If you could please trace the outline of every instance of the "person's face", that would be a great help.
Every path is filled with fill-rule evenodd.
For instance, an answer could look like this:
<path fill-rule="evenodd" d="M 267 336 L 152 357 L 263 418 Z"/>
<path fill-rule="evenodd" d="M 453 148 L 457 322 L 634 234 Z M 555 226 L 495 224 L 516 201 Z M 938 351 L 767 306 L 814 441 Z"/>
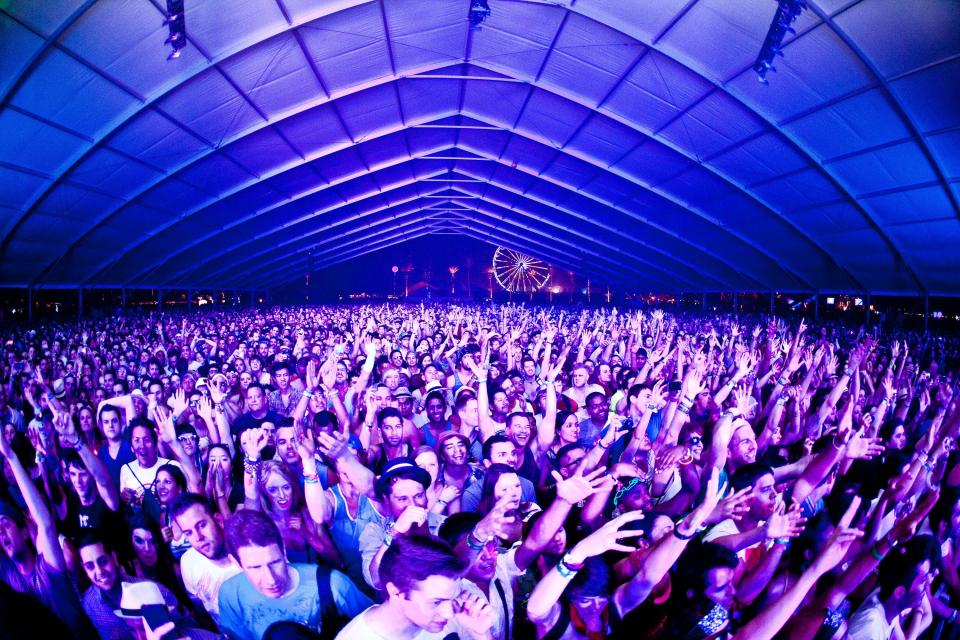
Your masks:
<path fill-rule="evenodd" d="M 210 559 L 219 559 L 225 556 L 225 547 L 222 527 L 201 505 L 193 505 L 176 518 L 176 522 L 192 547 L 204 556 Z"/>
<path fill-rule="evenodd" d="M 612 378 L 612 375 L 610 366 L 606 364 L 601 364 L 598 368 L 598 379 L 602 382 L 610 382 Z"/>
<path fill-rule="evenodd" d="M 572 384 L 574 388 L 581 389 L 585 387 L 588 379 L 589 373 L 585 367 L 578 367 L 572 371 Z"/>
<path fill-rule="evenodd" d="M 211 448 L 208 457 L 208 467 L 211 471 L 219 466 L 225 474 L 229 474 L 231 467 L 231 461 L 229 456 L 226 451 L 219 447 L 215 448 Z"/>
<path fill-rule="evenodd" d="M 21 555 L 27 549 L 27 534 L 25 529 L 21 529 L 13 519 L 5 516 L 0 518 L 0 546 L 8 558 L 15 558 Z"/>
<path fill-rule="evenodd" d="M 588 401 L 586 406 L 587 412 L 593 421 L 597 423 L 605 423 L 609 409 L 609 400 L 605 397 L 593 397 Z"/>
<path fill-rule="evenodd" d="M 900 606 L 903 609 L 918 607 L 922 598 L 938 573 L 933 571 L 930 560 L 928 559 L 917 565 L 915 573 L 903 596 L 904 600 Z"/>
<path fill-rule="evenodd" d="M 98 407 L 103 401 L 107 399 L 107 395 L 106 390 L 99 386 L 94 392 L 94 398 L 96 403 Z"/>
<path fill-rule="evenodd" d="M 154 566 L 158 559 L 158 553 L 155 539 L 151 532 L 142 528 L 133 529 L 131 537 L 134 550 L 141 563 L 147 566 Z"/>
<path fill-rule="evenodd" d="M 397 447 L 401 444 L 403 436 L 403 427 L 401 418 L 395 416 L 391 416 L 384 419 L 381 425 L 381 431 L 384 442 L 391 447 Z"/>
<path fill-rule="evenodd" d="M 246 577 L 259 593 L 269 598 L 279 598 L 288 590 L 290 581 L 287 562 L 281 548 L 275 544 L 264 547 L 253 545 L 237 548 L 238 561 Z"/>
<path fill-rule="evenodd" d="M 479 420 L 478 401 L 474 398 L 470 398 L 466 403 L 463 409 L 459 413 L 460 419 L 466 426 L 474 428 L 478 426 Z"/>
<path fill-rule="evenodd" d="M 265 491 L 271 503 L 277 511 L 284 513 L 290 512 L 293 507 L 293 488 L 289 481 L 281 474 L 274 471 L 269 474 L 264 486 Z"/>
<path fill-rule="evenodd" d="M 757 447 L 756 439 L 751 426 L 746 421 L 741 421 L 739 426 L 735 429 L 729 445 L 731 459 L 738 465 L 752 463 L 756 461 Z"/>
<path fill-rule="evenodd" d="M 388 583 L 388 593 L 392 602 L 398 603 L 403 616 L 413 625 L 429 633 L 440 634 L 454 615 L 455 600 L 460 596 L 460 587 L 457 581 L 445 576 L 433 575 L 425 580 L 419 582 L 415 588 L 405 593 L 400 593 L 392 583 Z"/>
<path fill-rule="evenodd" d="M 118 566 L 112 556 L 104 550 L 103 543 L 98 543 L 86 545 L 79 550 L 80 562 L 90 582 L 97 588 L 103 591 L 110 591 L 116 585 L 119 574 Z"/>
<path fill-rule="evenodd" d="M 192 394 L 196 386 L 196 380 L 191 376 L 187 376 L 183 378 L 181 384 L 182 388 L 187 395 Z"/>
<path fill-rule="evenodd" d="M 198 443 L 197 435 L 190 433 L 185 433 L 176 437 L 187 456 L 192 456 L 196 454 Z"/>
<path fill-rule="evenodd" d="M 446 408 L 445 404 L 440 398 L 432 397 L 427 401 L 426 408 L 427 417 L 430 422 L 436 424 L 443 422 L 445 417 Z"/>
<path fill-rule="evenodd" d="M 575 593 L 571 595 L 571 602 L 577 610 L 579 615 L 584 619 L 590 618 L 594 619 L 601 616 L 609 603 L 609 597 L 606 595 L 590 595 Z"/>
<path fill-rule="evenodd" d="M 277 429 L 276 442 L 277 454 L 288 464 L 297 467 L 302 463 L 297 449 L 296 433 L 294 427 L 282 427 Z"/>
<path fill-rule="evenodd" d="M 403 366 L 403 359 L 402 354 L 398 351 L 394 351 L 391 356 L 391 362 L 394 367 L 399 368 Z"/>
<path fill-rule="evenodd" d="M 240 386 L 245 392 L 247 389 L 253 381 L 252 375 L 248 372 L 244 372 L 240 374 L 239 379 Z"/>
<path fill-rule="evenodd" d="M 461 466 L 467 463 L 467 449 L 462 440 L 458 437 L 450 437 L 444 444 L 444 454 L 448 463 L 455 466 Z"/>
<path fill-rule="evenodd" d="M 499 501 L 502 498 L 510 499 L 508 509 L 517 509 L 520 504 L 522 491 L 519 477 L 516 473 L 502 474 L 498 479 L 494 487 L 494 498 Z"/>
<path fill-rule="evenodd" d="M 574 473 L 578 465 L 585 455 L 585 450 L 577 448 L 567 452 L 558 460 L 559 464 L 559 469 L 561 476 L 565 479 L 569 479 Z"/>
<path fill-rule="evenodd" d="M 506 413 L 509 405 L 507 394 L 502 390 L 495 393 L 493 399 L 493 409 L 495 413 L 504 414 Z"/>
<path fill-rule="evenodd" d="M 525 375 L 529 378 L 533 378 L 536 373 L 536 366 L 534 362 L 530 360 L 526 360 L 523 364 L 523 370 Z"/>
<path fill-rule="evenodd" d="M 374 395 L 376 410 L 379 411 L 386 407 L 390 406 L 391 397 L 391 391 L 387 386 L 383 386 L 376 389 Z"/>
<path fill-rule="evenodd" d="M 526 447 L 530 440 L 533 431 L 533 427 L 531 423 L 531 419 L 527 416 L 515 416 L 510 422 L 507 428 L 506 432 L 518 449 Z"/>
<path fill-rule="evenodd" d="M 906 433 L 904 428 L 902 425 L 898 425 L 894 430 L 890 440 L 890 448 L 897 450 L 903 450 L 906 444 Z"/>
<path fill-rule="evenodd" d="M 337 383 L 342 383 L 346 381 L 347 377 L 347 370 L 346 366 L 342 364 L 337 365 L 336 379 L 335 377 Z"/>
<path fill-rule="evenodd" d="M 776 507 L 779 498 L 779 494 L 776 488 L 774 478 L 772 474 L 766 474 L 757 480 L 754 485 L 751 501 L 751 516 L 758 520 L 765 520 L 772 516 Z"/>
<path fill-rule="evenodd" d="M 432 481 L 435 481 L 437 477 L 439 465 L 437 456 L 433 451 L 420 453 L 415 459 L 417 465 L 429 473 Z"/>
<path fill-rule="evenodd" d="M 396 398 L 398 409 L 402 415 L 409 418 L 412 415 L 413 405 L 412 397 L 408 396 L 404 396 Z"/>
<path fill-rule="evenodd" d="M 179 487 L 170 473 L 164 470 L 157 473 L 155 484 L 156 495 L 159 501 L 162 505 L 167 505 L 180 495 L 181 492 Z"/>
<path fill-rule="evenodd" d="M 112 387 L 113 394 L 112 397 L 118 397 L 124 395 L 124 389 L 122 384 L 118 383 L 114 383 Z"/>
<path fill-rule="evenodd" d="M 109 440 L 115 441 L 120 438 L 121 433 L 120 416 L 116 411 L 104 411 L 101 415 L 101 427 L 105 437 Z"/>
<path fill-rule="evenodd" d="M 561 442 L 564 444 L 571 444 L 577 442 L 580 436 L 580 426 L 575 414 L 572 414 L 567 417 L 561 426 L 560 433 Z"/>
<path fill-rule="evenodd" d="M 286 368 L 280 368 L 273 374 L 278 387 L 281 391 L 285 391 L 289 389 L 290 381 L 290 371 Z"/>
<path fill-rule="evenodd" d="M 734 570 L 726 567 L 715 567 L 707 570 L 706 575 L 706 587 L 704 596 L 715 603 L 719 604 L 723 607 L 729 609 L 733 602 L 735 594 L 735 587 L 733 583 Z"/>
<path fill-rule="evenodd" d="M 139 464 L 146 468 L 152 467 L 157 462 L 157 453 L 156 444 L 148 427 L 142 426 L 135 426 L 131 433 L 131 446 Z"/>
<path fill-rule="evenodd" d="M 416 368 L 417 364 L 417 357 L 416 353 L 412 351 L 408 351 L 408 352 L 405 358 L 406 365 L 410 368 Z"/>
<path fill-rule="evenodd" d="M 90 498 L 95 490 L 95 484 L 91 475 L 85 468 L 79 467 L 73 464 L 69 464 L 67 468 L 70 482 L 79 497 L 86 499 Z"/>
<path fill-rule="evenodd" d="M 252 387 L 247 390 L 247 404 L 250 411 L 255 414 L 264 410 L 265 408 L 265 398 L 263 390 L 258 387 Z"/>
<path fill-rule="evenodd" d="M 13 424 L 8 423 L 3 426 L 3 436 L 6 442 L 11 443 L 16 434 L 16 429 Z"/>
<path fill-rule="evenodd" d="M 149 377 L 154 378 L 158 377 L 160 372 L 159 367 L 157 363 L 152 362 L 148 364 L 148 373 Z"/>
<path fill-rule="evenodd" d="M 491 447 L 490 458 L 491 463 L 500 463 L 505 464 L 511 467 L 515 467 L 517 459 L 516 450 L 516 445 L 512 442 L 496 443 Z"/>
<path fill-rule="evenodd" d="M 407 507 L 412 505 L 422 508 L 426 508 L 427 504 L 427 497 L 425 488 L 418 481 L 409 479 L 403 478 L 398 480 L 392 485 L 389 497 L 388 497 L 391 514 L 395 519 L 399 517 Z"/>
<path fill-rule="evenodd" d="M 326 409 L 327 407 L 327 399 L 325 394 L 319 389 L 308 401 L 309 409 L 311 413 L 315 414 Z"/>
<path fill-rule="evenodd" d="M 79 412 L 78 418 L 81 430 L 85 432 L 91 431 L 93 427 L 93 416 L 92 412 L 88 409 L 84 408 Z"/>

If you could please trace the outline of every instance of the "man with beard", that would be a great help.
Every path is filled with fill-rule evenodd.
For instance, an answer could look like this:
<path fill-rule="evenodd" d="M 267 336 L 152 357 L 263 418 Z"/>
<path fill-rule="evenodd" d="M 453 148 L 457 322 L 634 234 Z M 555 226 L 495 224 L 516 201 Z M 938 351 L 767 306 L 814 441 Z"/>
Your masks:
<path fill-rule="evenodd" d="M 241 571 L 240 567 L 228 552 L 225 543 L 222 514 L 214 514 L 207 499 L 199 494 L 187 493 L 177 498 L 170 508 L 171 520 L 175 522 L 189 542 L 191 547 L 181 558 L 180 565 L 184 586 L 191 597 L 198 600 L 215 621 L 219 621 L 219 609 L 218 596 L 220 588 L 225 581 Z"/>
<path fill-rule="evenodd" d="M 410 447 L 403 442 L 403 419 L 399 411 L 392 407 L 387 407 L 378 411 L 376 418 L 381 437 L 380 444 L 370 445 L 368 449 L 368 466 L 376 473 L 380 471 L 387 462 L 410 453 Z"/>
<path fill-rule="evenodd" d="M 410 458 L 396 458 L 387 463 L 375 485 L 376 494 L 382 505 L 380 511 L 389 515 L 382 521 L 369 523 L 360 535 L 360 549 L 363 560 L 363 574 L 368 584 L 375 589 L 382 588 L 379 572 L 381 559 L 393 541 L 394 536 L 427 533 L 436 534 L 445 517 L 427 510 L 428 505 L 426 491 L 431 481 L 428 472 L 421 468 Z"/>

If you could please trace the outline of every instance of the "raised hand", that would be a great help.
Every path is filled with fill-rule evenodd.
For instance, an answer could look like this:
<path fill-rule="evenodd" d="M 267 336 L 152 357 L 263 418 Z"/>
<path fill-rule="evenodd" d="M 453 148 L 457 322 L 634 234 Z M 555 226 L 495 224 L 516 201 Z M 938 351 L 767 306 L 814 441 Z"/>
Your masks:
<path fill-rule="evenodd" d="M 158 406 L 155 410 L 155 415 L 159 431 L 160 439 L 169 443 L 176 439 L 176 435 L 172 412 L 168 411 L 162 407 Z"/>
<path fill-rule="evenodd" d="M 551 473 L 557 484 L 557 498 L 569 504 L 577 504 L 610 485 L 613 481 L 611 476 L 606 474 L 606 469 L 602 467 L 584 475 L 580 468 L 570 478 L 564 479 L 555 469 Z"/>
<path fill-rule="evenodd" d="M 184 391 L 182 388 L 176 390 L 172 395 L 168 402 L 174 413 L 179 416 L 181 414 L 188 408 L 188 402 Z"/>
<path fill-rule="evenodd" d="M 568 554 L 571 558 L 571 562 L 580 563 L 588 558 L 600 555 L 609 551 L 618 551 L 628 553 L 634 552 L 636 548 L 624 544 L 624 539 L 635 538 L 643 533 L 639 530 L 621 530 L 622 527 L 629 523 L 643 518 L 643 511 L 633 511 L 624 514 L 606 523 L 599 529 L 579 542 Z"/>
<path fill-rule="evenodd" d="M 203 420 L 209 423 L 213 423 L 213 409 L 212 392 L 211 397 L 205 396 L 201 396 L 197 410 L 197 412 Z"/>
<path fill-rule="evenodd" d="M 714 510 L 712 520 L 719 522 L 723 520 L 730 519 L 738 521 L 750 511 L 750 502 L 752 495 L 752 487 L 746 487 L 732 494 L 720 501 Z"/>
<path fill-rule="evenodd" d="M 318 450 L 332 460 L 338 459 L 348 451 L 348 447 L 349 441 L 347 437 L 339 433 L 332 435 L 322 432 L 317 435 L 317 446 Z"/>
<path fill-rule="evenodd" d="M 463 591 L 455 602 L 454 615 L 459 627 L 465 631 L 474 638 L 489 638 L 494 621 L 494 614 L 493 610 L 487 601 L 479 596 Z"/>
<path fill-rule="evenodd" d="M 316 365 L 312 359 L 308 363 L 306 369 L 305 385 L 307 391 L 312 391 L 317 387 L 318 379 Z"/>
<path fill-rule="evenodd" d="M 505 539 L 509 537 L 508 532 L 509 527 L 516 522 L 516 516 L 509 514 L 510 507 L 512 500 L 509 495 L 504 495 L 499 499 L 491 510 L 475 527 L 473 531 L 474 536 L 480 541 L 485 542 L 496 537 Z"/>
<path fill-rule="evenodd" d="M 263 428 L 257 427 L 258 428 L 249 429 L 243 432 L 240 439 L 241 448 L 248 460 L 259 460 L 261 455 L 262 450 L 266 447 L 268 439 L 268 434 Z"/>
<path fill-rule="evenodd" d="M 799 536 L 803 531 L 806 519 L 801 516 L 800 511 L 800 505 L 794 504 L 786 513 L 784 504 L 780 503 L 776 508 L 774 513 L 768 520 L 765 526 L 765 530 L 767 538 L 772 539 L 791 538 Z"/>
<path fill-rule="evenodd" d="M 861 501 L 860 496 L 854 496 L 847 510 L 829 538 L 825 547 L 816 558 L 811 568 L 822 575 L 837 566 L 846 555 L 853 542 L 864 535 L 863 532 L 850 526 L 859 508 Z"/>
<path fill-rule="evenodd" d="M 851 459 L 864 459 L 869 460 L 883 454 L 885 450 L 882 438 L 873 438 L 865 437 L 863 429 L 859 429 L 848 441 L 845 456 Z"/>
<path fill-rule="evenodd" d="M 733 391 L 733 395 L 736 408 L 743 414 L 745 414 L 752 404 L 751 401 L 752 396 L 748 387 L 740 386 Z"/>

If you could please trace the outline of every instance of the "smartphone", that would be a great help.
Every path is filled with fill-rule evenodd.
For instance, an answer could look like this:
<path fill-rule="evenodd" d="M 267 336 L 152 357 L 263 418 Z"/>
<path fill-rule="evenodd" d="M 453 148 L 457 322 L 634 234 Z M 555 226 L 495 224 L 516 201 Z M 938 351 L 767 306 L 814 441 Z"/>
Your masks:
<path fill-rule="evenodd" d="M 172 619 L 169 611 L 164 604 L 141 605 L 141 614 L 145 621 L 149 626 L 152 631 L 173 620 Z M 169 632 L 163 637 L 181 637 L 181 635 L 175 626 L 173 631 Z"/>

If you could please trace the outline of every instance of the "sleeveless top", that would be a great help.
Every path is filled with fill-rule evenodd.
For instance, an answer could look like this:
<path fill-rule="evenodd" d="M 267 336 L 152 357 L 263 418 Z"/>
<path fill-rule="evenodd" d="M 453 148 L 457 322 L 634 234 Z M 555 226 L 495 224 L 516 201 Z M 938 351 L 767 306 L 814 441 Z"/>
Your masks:
<path fill-rule="evenodd" d="M 333 516 L 328 528 L 332 541 L 339 552 L 344 563 L 344 573 L 359 587 L 367 584 L 363 577 L 362 566 L 362 558 L 359 546 L 360 535 L 369 522 L 380 522 L 382 519 L 366 496 L 360 495 L 356 519 L 351 517 L 345 499 L 342 494 L 340 487 L 336 485 L 330 489 L 335 499 Z"/>

